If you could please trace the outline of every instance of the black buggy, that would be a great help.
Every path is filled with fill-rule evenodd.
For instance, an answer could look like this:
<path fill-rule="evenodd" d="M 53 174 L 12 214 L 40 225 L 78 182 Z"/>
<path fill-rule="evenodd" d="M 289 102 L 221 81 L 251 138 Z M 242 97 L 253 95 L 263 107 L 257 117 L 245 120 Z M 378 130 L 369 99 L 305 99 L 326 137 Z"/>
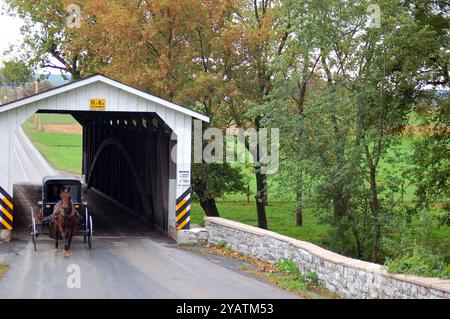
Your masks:
<path fill-rule="evenodd" d="M 84 243 L 88 244 L 90 250 L 92 246 L 93 227 L 92 216 L 88 210 L 86 202 L 82 202 L 81 193 L 82 195 L 82 185 L 79 179 L 69 176 L 47 176 L 43 178 L 42 185 L 39 189 L 39 193 L 41 194 L 41 199 L 38 201 L 39 211 L 36 215 L 32 207 L 30 210 L 31 218 L 31 236 L 35 251 L 36 249 L 36 238 L 42 235 L 47 235 L 53 239 L 55 235 L 51 226 L 53 210 L 54 206 L 60 199 L 61 190 L 63 186 L 70 186 L 70 191 L 73 205 L 77 211 L 79 215 L 76 234 L 83 236 Z"/>

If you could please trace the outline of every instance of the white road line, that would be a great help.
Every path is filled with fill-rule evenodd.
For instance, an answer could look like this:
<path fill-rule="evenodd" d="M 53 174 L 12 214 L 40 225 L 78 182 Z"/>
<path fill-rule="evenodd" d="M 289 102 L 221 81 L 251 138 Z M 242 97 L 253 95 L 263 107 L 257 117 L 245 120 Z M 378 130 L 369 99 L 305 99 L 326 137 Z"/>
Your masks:
<path fill-rule="evenodd" d="M 14 152 L 18 160 L 19 165 L 26 180 L 28 181 L 30 180 L 25 172 L 24 168 L 18 154 L 15 146 L 14 147 L 13 146 Z"/>

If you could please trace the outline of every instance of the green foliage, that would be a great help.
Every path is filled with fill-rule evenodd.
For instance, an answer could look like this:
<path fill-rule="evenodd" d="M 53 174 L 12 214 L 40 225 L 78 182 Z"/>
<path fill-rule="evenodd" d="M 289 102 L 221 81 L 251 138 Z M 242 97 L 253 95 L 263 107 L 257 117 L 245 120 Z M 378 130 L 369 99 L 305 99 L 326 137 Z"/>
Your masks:
<path fill-rule="evenodd" d="M 435 251 L 421 247 L 415 247 L 411 252 L 392 259 L 388 259 L 386 263 L 389 272 L 411 274 L 425 276 L 445 278 L 446 279 L 450 279 L 450 266 L 443 262 L 442 256 Z"/>
<path fill-rule="evenodd" d="M 244 175 L 240 166 L 233 166 L 227 163 L 214 163 L 208 164 L 204 163 L 198 164 L 192 164 L 192 186 L 196 195 L 201 194 L 206 198 L 210 198 L 223 197 L 226 193 L 230 194 L 235 193 L 244 193 L 246 190 L 246 186 L 248 182 L 245 175 Z"/>
<path fill-rule="evenodd" d="M 87 50 L 82 54 L 80 53 L 81 49 L 78 47 L 73 48 L 72 43 L 74 38 L 72 33 L 68 31 L 66 20 L 70 13 L 65 10 L 68 4 L 66 1 L 58 0 L 5 0 L 9 14 L 15 15 L 23 19 L 24 24 L 21 30 L 23 37 L 23 43 L 19 43 L 20 49 L 24 59 L 31 66 L 39 68 L 49 67 L 58 70 L 70 72 L 73 79 L 79 79 L 80 74 L 78 68 L 78 64 L 82 62 L 88 54 Z M 57 61 L 55 65 L 53 61 Z"/>
<path fill-rule="evenodd" d="M 420 105 L 418 112 L 420 115 L 418 126 L 423 132 L 421 138 L 415 141 L 413 151 L 410 158 L 413 165 L 410 171 L 412 181 L 418 186 L 416 192 L 418 204 L 427 205 L 434 201 L 447 201 L 446 209 L 450 212 L 450 206 L 447 202 L 450 197 L 450 135 L 448 129 L 448 123 L 450 123 L 450 100 L 447 96 L 443 98 L 431 98 L 426 101 L 435 106 L 432 111 L 425 105 Z M 450 218 L 444 222 L 450 222 Z"/>
<path fill-rule="evenodd" d="M 303 279 L 307 285 L 315 286 L 319 285 L 319 279 L 317 273 L 313 272 L 308 272 L 303 274 Z"/>
<path fill-rule="evenodd" d="M 225 246 L 226 248 L 227 242 L 224 240 L 220 240 L 217 245 L 220 247 L 224 248 Z"/>
<path fill-rule="evenodd" d="M 295 264 L 292 258 L 288 260 L 282 260 L 276 263 L 276 266 L 278 270 L 288 273 L 298 276 L 300 275 L 300 271 L 299 270 Z"/>
<path fill-rule="evenodd" d="M 442 14 L 447 5 L 432 9 L 420 1 L 412 7 L 386 0 L 377 3 L 382 9 L 380 28 L 365 28 L 367 1 L 312 3 L 308 1 L 283 1 L 292 19 L 292 37 L 288 39 L 289 46 L 284 54 L 274 61 L 274 68 L 278 77 L 274 87 L 265 104 L 266 124 L 282 129 L 282 163 L 287 163 L 281 170 L 280 189 L 308 190 L 301 199 L 303 206 L 314 207 L 321 222 L 331 226 L 326 245 L 339 253 L 381 263 L 385 255 L 380 243 L 389 233 L 382 233 L 399 199 L 403 200 L 404 187 L 409 187 L 404 165 L 408 158 L 397 157 L 393 161 L 400 174 L 382 174 L 392 149 L 398 145 L 410 113 L 426 94 L 419 89 L 422 84 L 448 80 L 448 53 L 442 51 L 448 42 L 441 29 L 448 21 Z M 435 186 L 441 191 L 448 185 L 448 166 L 432 155 L 440 153 L 439 158 L 448 159 L 448 142 L 435 141 L 441 150 L 432 152 L 425 147 L 423 152 L 430 157 L 429 164 L 418 165 L 419 173 L 428 173 L 429 181 L 424 188 L 432 191 Z M 427 146 L 432 147 L 433 143 L 426 141 Z M 418 72 L 422 69 L 431 70 L 426 72 Z M 424 166 L 430 169 L 420 171 Z"/>
<path fill-rule="evenodd" d="M 5 84 L 23 85 L 31 78 L 32 72 L 24 62 L 11 60 L 12 61 L 7 61 L 3 62 L 3 66 L 0 69 L 0 77 Z"/>
<path fill-rule="evenodd" d="M 287 260 L 282 260 L 276 263 L 276 268 L 281 271 L 287 274 L 291 275 L 291 277 L 295 279 L 304 285 L 313 287 L 319 285 L 319 280 L 318 275 L 314 272 L 308 272 L 304 273 L 299 270 L 292 259 Z"/>
<path fill-rule="evenodd" d="M 388 256 L 385 263 L 391 272 L 398 272 L 418 275 L 450 278 L 449 264 L 445 262 L 443 256 L 432 246 L 432 237 L 433 229 L 439 227 L 440 222 L 441 210 L 435 210 L 427 208 L 414 209 L 410 207 L 398 205 L 396 211 L 391 213 L 388 221 L 384 222 L 385 227 L 384 231 L 386 234 L 383 238 L 383 249 Z"/>

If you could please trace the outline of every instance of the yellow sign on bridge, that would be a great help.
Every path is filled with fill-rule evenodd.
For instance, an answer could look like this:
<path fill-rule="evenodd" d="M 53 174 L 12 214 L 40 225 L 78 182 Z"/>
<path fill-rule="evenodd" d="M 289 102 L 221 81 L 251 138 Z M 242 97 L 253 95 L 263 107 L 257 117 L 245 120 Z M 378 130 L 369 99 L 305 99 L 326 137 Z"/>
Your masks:
<path fill-rule="evenodd" d="M 90 99 L 90 110 L 97 111 L 102 111 L 106 110 L 106 99 Z"/>

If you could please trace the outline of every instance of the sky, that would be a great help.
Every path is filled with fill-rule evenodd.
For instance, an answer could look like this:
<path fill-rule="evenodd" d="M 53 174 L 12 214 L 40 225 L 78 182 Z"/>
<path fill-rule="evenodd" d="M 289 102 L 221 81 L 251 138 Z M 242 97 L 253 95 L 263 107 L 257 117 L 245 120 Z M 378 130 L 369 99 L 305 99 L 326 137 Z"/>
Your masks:
<path fill-rule="evenodd" d="M 11 17 L 6 14 L 3 14 L 4 1 L 0 0 L 0 12 L 2 13 L 0 16 L 0 30 L 1 34 L 0 39 L 0 62 L 4 62 L 3 51 L 9 48 L 10 44 L 17 44 L 21 42 L 22 38 L 20 31 L 20 27 L 24 24 L 21 18 L 15 17 Z"/>
<path fill-rule="evenodd" d="M 24 23 L 22 19 L 18 17 L 12 17 L 5 13 L 4 9 L 5 5 L 4 1 L 0 0 L 0 66 L 4 60 L 8 60 L 15 57 L 14 53 L 4 57 L 3 52 L 8 49 L 9 49 L 11 44 L 18 45 L 22 42 L 23 38 L 20 32 L 20 28 Z M 49 72 L 55 74 L 60 74 L 60 71 L 54 69 L 46 68 L 45 73 Z M 36 71 L 40 73 L 44 72 L 43 68 Z M 53 62 L 57 64 L 54 60 Z M 17 50 L 14 52 L 18 52 Z"/>

